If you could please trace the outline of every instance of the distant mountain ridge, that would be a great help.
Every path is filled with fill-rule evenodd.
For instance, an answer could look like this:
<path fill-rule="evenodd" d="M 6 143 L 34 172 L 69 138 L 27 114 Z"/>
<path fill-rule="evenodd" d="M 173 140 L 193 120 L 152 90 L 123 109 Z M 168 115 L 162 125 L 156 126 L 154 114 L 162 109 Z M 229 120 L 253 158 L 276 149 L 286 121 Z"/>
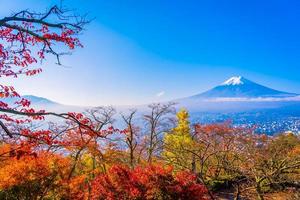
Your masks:
<path fill-rule="evenodd" d="M 21 96 L 23 97 L 31 101 L 31 102 L 37 104 L 35 103 L 42 104 L 60 104 L 56 102 L 43 97 L 40 97 L 32 95 L 23 95 L 25 96 Z"/>
<path fill-rule="evenodd" d="M 278 90 L 272 89 L 256 83 L 245 78 L 241 76 L 234 76 L 227 80 L 221 84 L 203 93 L 198 94 L 190 97 L 191 98 L 242 98 L 276 98 L 293 97 L 298 96 L 298 94 L 280 91 Z"/>
<path fill-rule="evenodd" d="M 277 90 L 266 87 L 249 80 L 241 76 L 233 76 L 219 85 L 205 92 L 184 98 L 178 99 L 173 101 L 178 103 L 178 107 L 185 107 L 190 110 L 215 111 L 223 112 L 224 111 L 261 109 L 270 108 L 276 108 L 289 105 L 295 103 L 300 104 L 300 95 L 296 94 Z M 84 110 L 90 106 L 78 106 L 66 105 L 58 103 L 49 99 L 32 95 L 24 95 L 23 97 L 31 101 L 32 107 L 44 108 L 55 111 Z M 4 98 L 2 101 L 12 104 L 19 99 L 15 98 Z M 144 105 L 133 105 L 131 106 L 117 106 L 115 107 L 124 109 L 127 107 L 147 107 Z"/>
<path fill-rule="evenodd" d="M 249 80 L 241 76 L 234 76 L 208 91 L 195 95 L 175 100 L 177 109 L 184 107 L 190 112 L 191 122 L 209 123 L 222 122 L 229 120 L 235 125 L 247 125 L 259 127 L 258 132 L 261 132 L 270 134 L 288 131 L 300 132 L 300 96 L 295 93 L 290 93 L 269 88 Z M 21 96 L 31 101 L 33 107 L 35 108 L 58 113 L 73 112 L 83 112 L 91 107 L 85 106 L 74 106 L 61 104 L 46 98 L 30 95 L 26 95 Z M 124 112 L 134 107 L 138 109 L 141 115 L 147 110 L 147 104 L 143 105 L 121 106 L 115 106 L 117 111 Z M 60 123 L 61 119 L 54 117 L 48 117 L 45 123 L 50 122 Z M 15 105 L 16 98 L 6 98 L 0 100 Z M 117 116 L 116 120 L 119 126 L 121 120 Z"/>
<path fill-rule="evenodd" d="M 30 104 L 37 105 L 61 105 L 58 103 L 43 97 L 40 97 L 32 95 L 24 95 L 20 97 L 23 98 L 24 98 L 30 101 L 32 103 Z M 20 98 L 14 97 L 12 98 L 6 98 L 1 101 L 3 101 L 11 105 L 15 103 L 16 101 L 20 100 Z"/>

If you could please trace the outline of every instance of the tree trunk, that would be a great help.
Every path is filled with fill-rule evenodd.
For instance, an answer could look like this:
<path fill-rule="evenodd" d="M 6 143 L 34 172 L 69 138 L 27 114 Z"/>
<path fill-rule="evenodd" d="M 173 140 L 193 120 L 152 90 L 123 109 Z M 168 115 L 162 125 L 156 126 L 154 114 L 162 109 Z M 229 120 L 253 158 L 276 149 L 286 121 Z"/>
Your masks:
<path fill-rule="evenodd" d="M 196 166 L 195 155 L 192 155 L 192 164 L 191 162 L 192 168 L 192 172 L 195 173 L 196 173 Z"/>
<path fill-rule="evenodd" d="M 257 195 L 258 199 L 259 200 L 264 200 L 264 199 L 261 189 L 260 183 L 258 183 L 257 187 L 256 185 L 256 190 L 258 197 Z"/>
<path fill-rule="evenodd" d="M 132 145 L 130 148 L 130 165 L 133 170 L 134 167 L 134 151 Z"/>
<path fill-rule="evenodd" d="M 200 180 L 200 182 L 204 185 L 207 190 L 209 196 L 211 200 L 215 200 L 213 193 L 210 191 L 208 186 L 205 182 L 201 174 L 199 172 L 197 178 L 198 176 L 198 180 Z"/>
<path fill-rule="evenodd" d="M 235 197 L 234 200 L 240 200 L 240 188 L 238 183 L 237 186 Z"/>
<path fill-rule="evenodd" d="M 147 160 L 149 164 L 152 164 L 152 157 L 153 151 L 151 146 L 148 151 L 148 159 Z"/>

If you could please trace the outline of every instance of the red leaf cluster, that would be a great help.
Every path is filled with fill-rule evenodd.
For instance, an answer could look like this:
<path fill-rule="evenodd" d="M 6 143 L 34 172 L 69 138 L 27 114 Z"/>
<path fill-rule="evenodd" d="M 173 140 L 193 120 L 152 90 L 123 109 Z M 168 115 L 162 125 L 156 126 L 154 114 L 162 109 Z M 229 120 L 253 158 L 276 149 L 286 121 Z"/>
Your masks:
<path fill-rule="evenodd" d="M 105 199 L 109 200 L 122 199 L 171 199 L 173 200 L 180 199 L 199 200 L 206 199 L 207 192 L 204 186 L 196 182 L 196 178 L 193 174 L 186 172 L 173 173 L 173 169 L 169 167 L 165 168 L 158 166 L 137 167 L 134 170 L 124 166 L 113 166 L 108 173 L 99 175 L 92 183 L 92 199 Z"/>

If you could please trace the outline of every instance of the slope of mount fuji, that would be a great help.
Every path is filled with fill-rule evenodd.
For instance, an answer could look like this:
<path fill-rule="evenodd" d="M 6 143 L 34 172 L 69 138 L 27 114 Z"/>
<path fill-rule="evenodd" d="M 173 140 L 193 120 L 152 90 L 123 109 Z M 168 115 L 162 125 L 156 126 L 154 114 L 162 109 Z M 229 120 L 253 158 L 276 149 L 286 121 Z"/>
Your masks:
<path fill-rule="evenodd" d="M 240 76 L 236 76 L 229 79 L 218 86 L 215 87 L 203 93 L 190 97 L 191 98 L 278 98 L 293 97 L 297 96 L 297 94 L 280 91 L 266 87 L 264 86 L 251 81 L 245 78 Z"/>
<path fill-rule="evenodd" d="M 174 101 L 177 102 L 179 107 L 185 107 L 192 111 L 217 112 L 232 112 L 247 111 L 257 109 L 275 109 L 290 106 L 300 105 L 300 97 L 298 94 L 281 91 L 269 88 L 262 85 L 256 83 L 245 78 L 240 76 L 236 76 L 229 79 L 217 86 L 203 93 L 192 96 Z"/>

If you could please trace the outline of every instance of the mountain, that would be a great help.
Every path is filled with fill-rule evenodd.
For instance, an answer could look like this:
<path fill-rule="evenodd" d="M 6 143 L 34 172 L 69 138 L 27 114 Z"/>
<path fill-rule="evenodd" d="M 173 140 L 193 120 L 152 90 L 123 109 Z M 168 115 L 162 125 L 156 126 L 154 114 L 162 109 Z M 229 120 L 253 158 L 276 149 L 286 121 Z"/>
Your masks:
<path fill-rule="evenodd" d="M 192 96 L 180 99 L 174 100 L 177 104 L 177 108 L 185 107 L 189 110 L 191 123 L 209 123 L 222 122 L 230 119 L 234 125 L 239 125 L 253 127 L 258 127 L 258 132 L 272 134 L 287 131 L 300 132 L 300 95 L 293 93 L 275 90 L 256 83 L 240 76 L 235 76 L 208 91 Z M 88 106 L 76 106 L 64 105 L 45 98 L 31 95 L 22 96 L 31 101 L 33 107 L 39 109 L 61 113 L 72 111 L 73 112 L 82 112 L 89 108 Z M 138 109 L 141 115 L 148 110 L 146 105 L 133 105 L 131 106 L 116 106 L 117 111 L 124 112 L 133 107 Z M 46 123 L 49 121 L 60 123 L 60 119 L 53 117 L 48 117 Z M 0 100 L 11 104 L 18 99 L 10 98 Z M 121 121 L 117 114 L 116 121 L 118 127 Z"/>
<path fill-rule="evenodd" d="M 29 100 L 30 102 L 31 100 L 31 103 L 36 105 L 37 104 L 41 104 L 54 105 L 58 105 L 59 103 L 53 101 L 46 98 L 36 96 L 32 95 L 23 95 L 25 96 L 21 96 Z"/>
<path fill-rule="evenodd" d="M 179 103 L 178 104 L 179 107 L 185 107 L 191 111 L 208 112 L 236 112 L 253 110 L 258 109 L 275 109 L 284 107 L 289 106 L 300 105 L 300 97 L 298 94 L 281 91 L 269 88 L 265 86 L 256 83 L 241 76 L 234 76 L 217 86 L 205 92 L 195 95 L 180 99 L 174 101 Z"/>
<path fill-rule="evenodd" d="M 33 106 L 51 106 L 60 105 L 59 103 L 52 101 L 46 98 L 36 96 L 32 95 L 25 95 L 21 97 L 24 98 L 30 101 Z M 20 100 L 20 98 L 14 97 L 12 98 L 6 98 L 1 101 L 3 101 L 9 104 L 9 105 L 13 105 L 16 101 Z"/>
<path fill-rule="evenodd" d="M 263 86 L 247 79 L 241 76 L 234 76 L 236 77 L 232 77 L 226 81 L 219 85 L 203 93 L 192 96 L 191 98 L 280 98 L 293 97 L 297 96 L 297 94 L 280 91 Z"/>
<path fill-rule="evenodd" d="M 192 111 L 196 110 L 207 111 L 227 111 L 246 110 L 272 108 L 285 107 L 300 103 L 300 94 L 286 92 L 273 89 L 267 87 L 256 83 L 241 76 L 233 76 L 219 85 L 205 92 L 185 98 L 175 100 L 173 101 L 178 103 L 178 107 L 186 107 Z M 31 95 L 22 96 L 31 101 L 33 107 L 40 108 L 45 108 L 52 111 L 61 111 L 59 112 L 70 110 L 83 110 L 88 107 L 73 106 L 61 104 L 42 97 L 39 97 Z M 10 104 L 17 100 L 14 98 L 8 98 L 4 100 Z M 132 106 L 117 106 L 118 109 L 125 109 Z M 140 105 L 138 108 L 147 106 Z"/>
<path fill-rule="evenodd" d="M 178 108 L 183 107 L 187 108 L 190 113 L 192 123 L 210 123 L 223 122 L 229 120 L 235 125 L 240 126 L 253 127 L 257 127 L 257 132 L 271 134 L 278 133 L 287 131 L 300 132 L 300 95 L 293 93 L 276 90 L 256 83 L 240 76 L 234 76 L 217 86 L 205 92 L 192 96 L 176 100 Z"/>
<path fill-rule="evenodd" d="M 55 112 L 59 113 L 68 112 L 82 112 L 86 109 L 90 107 L 87 106 L 84 106 L 84 107 L 68 105 L 61 104 L 57 102 L 50 100 L 46 98 L 32 95 L 24 95 L 20 97 L 23 98 L 24 98 L 30 101 L 31 102 L 31 106 L 29 106 L 38 110 L 41 109 L 41 110 L 45 110 L 49 112 Z M 2 101 L 9 104 L 12 107 L 16 107 L 15 102 L 21 99 L 19 98 L 14 97 L 12 98 L 5 98 L 0 100 Z"/>

